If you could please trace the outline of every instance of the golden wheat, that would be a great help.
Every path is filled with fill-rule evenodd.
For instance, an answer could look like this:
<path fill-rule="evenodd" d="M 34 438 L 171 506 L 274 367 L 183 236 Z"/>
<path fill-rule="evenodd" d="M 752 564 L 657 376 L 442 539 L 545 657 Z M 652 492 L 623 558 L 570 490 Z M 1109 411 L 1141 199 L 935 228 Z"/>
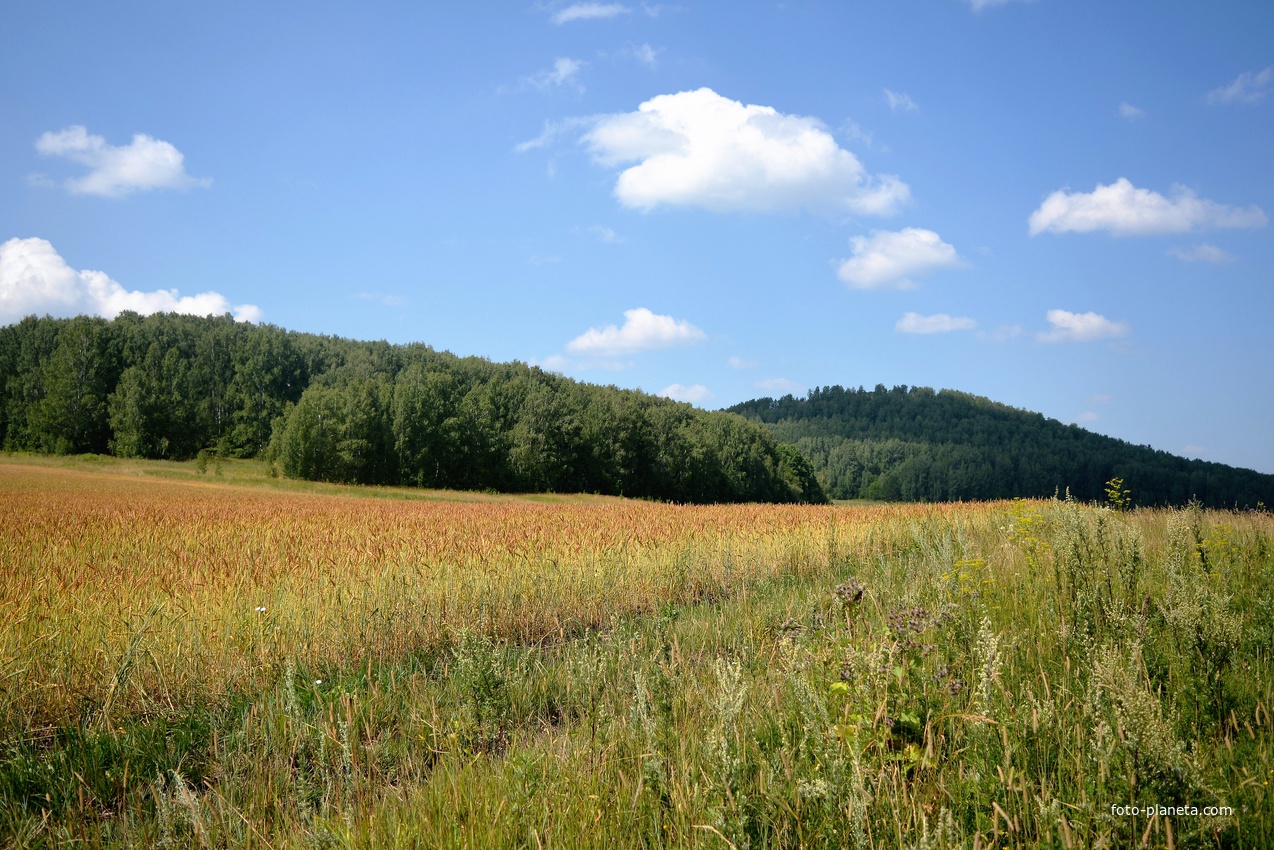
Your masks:
<path fill-rule="evenodd" d="M 619 617 L 679 602 L 731 594 L 748 582 L 827 566 L 829 537 L 841 548 L 868 545 L 883 526 L 929 521 L 962 511 L 958 506 L 872 508 L 787 506 L 679 506 L 601 498 L 582 503 L 400 501 L 275 492 L 223 484 L 176 482 L 10 463 L 0 465 L 0 610 L 4 664 L 0 711 L 8 730 L 83 721 L 88 715 L 158 712 L 219 697 L 270 679 L 289 658 L 306 664 L 343 663 L 439 648 L 457 628 L 476 628 L 500 638 L 537 642 L 608 624 Z"/>

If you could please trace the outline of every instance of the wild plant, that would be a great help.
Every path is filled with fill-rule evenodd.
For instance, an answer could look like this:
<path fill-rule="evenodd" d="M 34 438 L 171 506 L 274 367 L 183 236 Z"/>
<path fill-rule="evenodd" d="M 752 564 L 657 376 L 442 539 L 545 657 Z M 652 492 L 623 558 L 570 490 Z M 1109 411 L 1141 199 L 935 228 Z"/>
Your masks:
<path fill-rule="evenodd" d="M 464 629 L 452 649 L 450 672 L 460 699 L 451 734 L 466 751 L 498 754 L 503 752 L 508 742 L 511 707 L 503 654 L 490 638 Z"/>
<path fill-rule="evenodd" d="M 657 845 L 663 844 L 671 808 L 670 779 L 663 732 L 661 728 L 660 707 L 656 698 L 652 696 L 645 671 L 639 668 L 633 672 L 632 698 L 628 721 L 630 730 L 638 735 L 640 774 L 634 800 L 643 799 L 654 802 L 648 806 L 645 827 L 650 840 Z"/>
<path fill-rule="evenodd" d="M 1059 583 L 1056 589 L 1067 637 L 1073 650 L 1079 648 L 1085 639 L 1100 640 L 1109 635 L 1123 636 L 1132 619 L 1145 604 L 1140 592 L 1145 557 L 1140 532 L 1119 519 L 1117 514 L 1102 510 L 1092 511 L 1072 501 L 1062 504 L 1055 542 L 1050 547 Z"/>
<path fill-rule="evenodd" d="M 1004 659 L 1001 649 L 1001 636 L 992 630 L 990 620 L 983 616 L 979 629 L 974 655 L 978 680 L 977 686 L 974 691 L 973 712 L 994 721 L 996 703 L 995 694 L 1003 668 Z"/>
<path fill-rule="evenodd" d="M 1166 587 L 1156 609 L 1165 629 L 1168 645 L 1160 649 L 1161 665 L 1167 670 L 1166 679 L 1179 703 L 1196 722 L 1223 720 L 1229 708 L 1226 689 L 1226 674 L 1243 635 L 1243 618 L 1230 607 L 1230 596 L 1221 590 L 1222 576 L 1209 571 L 1198 512 L 1193 510 L 1174 515 L 1168 521 L 1168 546 L 1165 556 Z"/>
<path fill-rule="evenodd" d="M 160 773 L 151 789 L 156 805 L 156 819 L 159 830 L 158 843 L 160 847 L 187 847 L 196 844 L 202 848 L 210 848 L 212 844 L 203 816 L 200 802 L 179 771 L 173 770 L 166 777 Z"/>
<path fill-rule="evenodd" d="M 749 802 L 744 784 L 744 764 L 740 749 L 738 722 L 748 692 L 739 661 L 717 658 L 714 664 L 716 683 L 713 703 L 715 723 L 706 743 L 708 758 L 708 778 L 719 800 L 714 825 L 724 835 L 735 842 L 747 844 L 746 831 Z"/>
<path fill-rule="evenodd" d="M 1107 759 L 1103 772 L 1108 778 L 1107 792 L 1120 799 L 1138 801 L 1146 790 L 1165 805 L 1174 805 L 1196 799 L 1199 792 L 1185 746 L 1178 738 L 1171 717 L 1166 717 L 1161 699 L 1151 689 L 1138 644 L 1122 645 L 1106 643 L 1094 655 L 1094 669 L 1089 684 L 1093 721 L 1109 729 Z"/>
<path fill-rule="evenodd" d="M 1104 488 L 1107 504 L 1111 509 L 1118 511 L 1129 511 L 1132 507 L 1131 491 L 1123 487 L 1124 479 L 1120 477 L 1115 477 L 1106 482 Z"/>

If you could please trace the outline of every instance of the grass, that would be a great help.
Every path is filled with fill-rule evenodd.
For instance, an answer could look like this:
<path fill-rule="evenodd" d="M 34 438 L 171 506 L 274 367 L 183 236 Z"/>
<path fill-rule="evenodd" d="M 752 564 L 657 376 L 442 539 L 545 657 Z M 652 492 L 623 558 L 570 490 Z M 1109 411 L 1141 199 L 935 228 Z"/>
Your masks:
<path fill-rule="evenodd" d="M 189 466 L 6 458 L 0 471 L 0 835 L 9 846 L 418 847 L 1259 847 L 1273 846 L 1274 519 L 1268 514 L 1154 510 L 1119 512 L 1060 501 L 952 505 L 681 507 L 601 498 L 434 500 L 371 497 L 350 487 L 279 491 L 263 466 L 226 464 L 220 479 Z M 1173 807 L 1145 818 L 1112 807 Z"/>

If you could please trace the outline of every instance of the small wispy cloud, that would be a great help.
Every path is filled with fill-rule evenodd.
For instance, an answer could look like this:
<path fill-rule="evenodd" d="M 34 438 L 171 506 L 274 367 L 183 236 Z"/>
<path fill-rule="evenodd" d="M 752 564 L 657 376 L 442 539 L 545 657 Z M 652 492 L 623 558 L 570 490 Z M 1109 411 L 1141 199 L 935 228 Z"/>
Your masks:
<path fill-rule="evenodd" d="M 1145 111 L 1127 102 L 1121 102 L 1118 107 L 1118 112 L 1119 116 L 1125 119 L 1132 120 L 1138 119 L 1145 116 Z"/>
<path fill-rule="evenodd" d="M 615 244 L 624 241 L 614 229 L 603 225 L 591 225 L 583 230 L 597 241 L 606 244 Z"/>
<path fill-rule="evenodd" d="M 1209 104 L 1255 103 L 1263 99 L 1274 86 L 1274 65 L 1257 72 L 1243 72 L 1230 84 L 1211 91 L 1206 95 Z"/>
<path fill-rule="evenodd" d="M 578 79 L 579 73 L 587 63 L 567 57 L 560 57 L 554 60 L 553 67 L 525 78 L 524 82 L 537 89 L 546 90 L 557 88 L 570 84 L 580 91 L 584 90 Z"/>
<path fill-rule="evenodd" d="M 860 142 L 868 148 L 872 148 L 874 138 L 873 134 L 867 131 L 859 124 L 851 119 L 846 119 L 839 128 L 839 134 L 843 137 L 850 141 Z"/>
<path fill-rule="evenodd" d="M 518 153 L 548 147 L 559 137 L 576 131 L 581 127 L 590 126 L 595 123 L 597 119 L 593 117 L 573 117 L 564 119 L 545 121 L 540 134 L 514 146 L 514 151 Z"/>
<path fill-rule="evenodd" d="M 1033 2 L 1033 0 L 968 0 L 970 6 L 974 12 L 980 12 L 986 9 L 1006 5 L 1011 2 Z"/>
<path fill-rule="evenodd" d="M 1126 323 L 1112 321 L 1101 315 L 1094 312 L 1080 314 L 1058 309 L 1047 311 L 1046 318 L 1052 329 L 1037 335 L 1039 341 L 1047 343 L 1076 342 L 1085 342 L 1122 337 L 1129 333 L 1129 327 Z"/>
<path fill-rule="evenodd" d="M 603 357 L 618 357 L 651 350 L 665 349 L 689 345 L 707 338 L 702 330 L 686 321 L 655 313 L 643 307 L 624 311 L 625 321 L 622 326 L 610 325 L 599 328 L 591 328 L 565 345 L 568 351 L 580 355 Z"/>
<path fill-rule="evenodd" d="M 774 377 L 757 381 L 754 385 L 757 389 L 778 395 L 784 395 L 788 394 L 797 395 L 805 392 L 805 387 L 798 383 L 782 377 Z"/>
<path fill-rule="evenodd" d="M 919 107 L 907 93 L 895 92 L 887 88 L 884 91 L 885 99 L 891 110 L 896 113 L 901 112 L 916 111 Z"/>
<path fill-rule="evenodd" d="M 1216 264 L 1225 264 L 1234 262 L 1236 257 L 1216 246 L 1208 243 L 1204 243 L 1187 248 L 1177 246 L 1169 249 L 1167 255 L 1188 262 L 1204 262 Z"/>
<path fill-rule="evenodd" d="M 705 385 L 697 384 L 686 386 L 678 383 L 674 383 L 660 390 L 657 395 L 677 401 L 686 402 L 693 404 L 702 404 L 716 397 Z"/>
<path fill-rule="evenodd" d="M 655 68 L 658 63 L 658 51 L 647 43 L 636 46 L 631 46 L 623 50 L 620 55 L 635 60 L 649 68 Z"/>
<path fill-rule="evenodd" d="M 956 317 L 943 313 L 926 316 L 913 312 L 907 312 L 895 325 L 895 330 L 902 333 L 919 334 L 942 333 L 976 329 L 977 323 L 974 319 L 967 317 Z"/>
<path fill-rule="evenodd" d="M 1097 421 L 1101 418 L 1097 412 L 1089 410 L 1087 410 L 1080 413 L 1075 417 L 1074 421 L 1079 424 L 1091 424 Z"/>
<path fill-rule="evenodd" d="M 631 12 L 630 8 L 618 3 L 577 3 L 558 10 L 550 18 L 553 24 L 560 25 L 578 21 L 611 19 Z"/>
<path fill-rule="evenodd" d="M 211 178 L 194 178 L 186 173 L 183 154 L 171 144 L 144 134 L 135 134 L 130 144 L 121 146 L 109 145 L 102 136 L 90 135 L 84 126 L 74 125 L 57 132 L 46 132 L 37 139 L 34 147 L 40 155 L 64 158 L 89 168 L 89 173 L 82 177 L 65 180 L 63 185 L 70 193 L 116 197 L 147 190 L 205 188 L 211 185 Z M 31 182 L 45 186 L 53 181 L 44 175 L 33 175 Z"/>
<path fill-rule="evenodd" d="M 556 354 L 540 359 L 531 357 L 528 361 L 528 365 L 538 367 L 547 371 L 560 373 L 571 364 L 569 359 L 560 354 Z"/>
<path fill-rule="evenodd" d="M 737 356 L 732 356 L 728 358 L 727 363 L 732 369 L 746 369 L 755 368 L 760 365 L 759 361 L 747 359 Z"/>

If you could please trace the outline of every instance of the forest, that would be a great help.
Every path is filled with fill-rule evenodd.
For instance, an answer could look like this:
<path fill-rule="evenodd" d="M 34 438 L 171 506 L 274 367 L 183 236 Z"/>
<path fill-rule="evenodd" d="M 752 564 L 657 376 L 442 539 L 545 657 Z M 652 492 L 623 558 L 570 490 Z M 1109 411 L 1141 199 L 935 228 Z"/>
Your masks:
<path fill-rule="evenodd" d="M 105 453 L 138 458 L 262 457 L 288 477 L 335 482 L 521 492 L 584 492 L 683 502 L 824 502 L 826 498 L 807 461 L 791 446 L 779 445 L 765 429 L 734 414 L 708 412 L 641 392 L 584 384 L 519 363 L 501 364 L 434 351 L 430 346 L 361 342 L 237 322 L 229 315 L 207 318 L 171 314 L 141 315 L 125 312 L 113 320 L 84 317 L 60 319 L 30 317 L 0 329 L 0 442 L 6 450 L 57 453 Z"/>
<path fill-rule="evenodd" d="M 921 387 L 816 388 L 806 398 L 756 399 L 716 413 L 636 391 L 582 383 L 524 364 L 458 357 L 423 344 L 395 345 L 294 332 L 220 317 L 124 313 L 115 319 L 31 317 L 0 329 L 0 444 L 5 450 L 182 460 L 199 457 L 262 458 L 287 477 L 333 482 L 515 492 L 582 492 L 682 502 L 825 502 L 829 498 L 929 502 L 1069 495 L 1085 501 L 1102 500 L 1109 480 L 1121 477 L 1136 504 L 1253 508 L 1274 504 L 1274 477 L 1130 444 L 965 393 Z"/>
<path fill-rule="evenodd" d="M 1121 477 L 1134 502 L 1144 505 L 1185 505 L 1193 499 L 1208 507 L 1253 508 L 1274 504 L 1274 476 L 1215 463 L 1188 459 L 1105 436 L 963 392 L 916 387 L 877 385 L 873 390 L 824 387 L 810 391 L 807 397 L 761 398 L 728 409 L 767 426 L 778 442 L 794 445 L 811 463 L 831 498 L 900 501 L 949 501 L 1069 495 L 1084 501 L 1105 500 L 1108 481 Z"/>

